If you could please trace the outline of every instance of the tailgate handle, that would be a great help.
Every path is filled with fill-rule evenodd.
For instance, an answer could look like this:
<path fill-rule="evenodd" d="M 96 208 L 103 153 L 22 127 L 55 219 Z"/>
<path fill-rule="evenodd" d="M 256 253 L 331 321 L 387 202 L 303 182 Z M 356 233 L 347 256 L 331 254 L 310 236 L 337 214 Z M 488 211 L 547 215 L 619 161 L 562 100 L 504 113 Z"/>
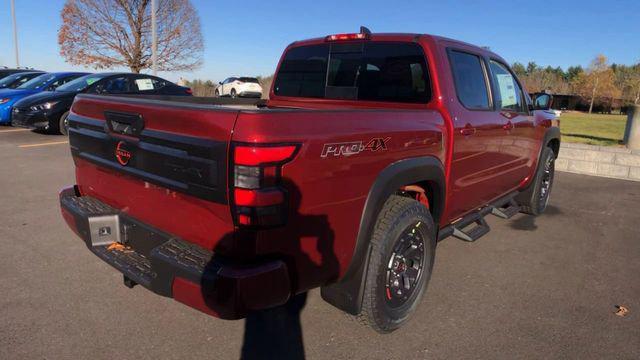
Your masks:
<path fill-rule="evenodd" d="M 111 132 L 131 136 L 139 136 L 144 127 L 144 121 L 141 114 L 129 113 L 110 111 L 104 111 L 104 114 L 107 126 Z"/>

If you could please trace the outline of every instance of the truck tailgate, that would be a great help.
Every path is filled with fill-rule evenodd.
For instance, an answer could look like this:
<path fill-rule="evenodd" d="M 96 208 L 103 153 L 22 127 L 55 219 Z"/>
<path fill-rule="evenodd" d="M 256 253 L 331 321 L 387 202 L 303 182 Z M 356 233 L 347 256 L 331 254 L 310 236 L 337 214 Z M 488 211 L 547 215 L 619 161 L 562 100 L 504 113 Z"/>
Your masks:
<path fill-rule="evenodd" d="M 94 197 L 124 212 L 137 219 L 186 240 L 212 250 L 220 239 L 234 230 L 228 203 L 227 169 L 229 143 L 237 115 L 236 110 L 197 105 L 132 98 L 84 95 L 78 95 L 75 100 L 69 119 L 69 137 L 71 150 L 76 167 L 76 182 L 82 194 Z"/>

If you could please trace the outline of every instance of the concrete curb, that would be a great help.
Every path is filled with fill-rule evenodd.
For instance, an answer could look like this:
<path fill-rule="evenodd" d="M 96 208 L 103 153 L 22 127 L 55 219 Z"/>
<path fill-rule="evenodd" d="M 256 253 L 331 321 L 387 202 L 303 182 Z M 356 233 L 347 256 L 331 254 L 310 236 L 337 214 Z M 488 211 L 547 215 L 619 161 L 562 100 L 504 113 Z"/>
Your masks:
<path fill-rule="evenodd" d="M 598 146 L 575 143 L 562 143 L 561 146 L 558 159 L 556 160 L 555 169 L 561 171 L 598 176 L 636 181 L 640 181 L 640 151 L 636 150 L 631 150 L 622 147 L 606 146 Z"/>

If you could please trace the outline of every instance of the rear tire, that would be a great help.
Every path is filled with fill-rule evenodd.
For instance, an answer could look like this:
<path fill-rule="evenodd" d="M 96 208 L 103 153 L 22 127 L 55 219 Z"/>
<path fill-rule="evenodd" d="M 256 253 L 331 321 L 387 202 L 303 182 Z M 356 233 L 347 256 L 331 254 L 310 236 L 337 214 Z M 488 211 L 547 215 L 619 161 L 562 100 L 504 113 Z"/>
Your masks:
<path fill-rule="evenodd" d="M 234 89 L 232 89 L 230 93 L 231 98 L 236 98 L 237 96 L 236 90 Z"/>
<path fill-rule="evenodd" d="M 539 161 L 533 181 L 529 188 L 515 197 L 516 201 L 521 207 L 521 212 L 535 216 L 541 214 L 546 209 L 553 183 L 555 168 L 555 155 L 553 151 L 550 147 L 545 147 L 542 152 Z"/>
<path fill-rule="evenodd" d="M 67 136 L 68 134 L 68 118 L 69 112 L 67 111 L 61 116 L 59 122 L 58 127 L 60 134 Z"/>
<path fill-rule="evenodd" d="M 432 270 L 435 253 L 436 242 L 434 222 L 428 210 L 417 201 L 409 198 L 393 195 L 388 199 L 378 217 L 371 242 L 372 247 L 366 274 L 362 311 L 357 317 L 360 322 L 371 327 L 382 334 L 396 330 L 407 321 L 418 305 L 427 286 Z"/>

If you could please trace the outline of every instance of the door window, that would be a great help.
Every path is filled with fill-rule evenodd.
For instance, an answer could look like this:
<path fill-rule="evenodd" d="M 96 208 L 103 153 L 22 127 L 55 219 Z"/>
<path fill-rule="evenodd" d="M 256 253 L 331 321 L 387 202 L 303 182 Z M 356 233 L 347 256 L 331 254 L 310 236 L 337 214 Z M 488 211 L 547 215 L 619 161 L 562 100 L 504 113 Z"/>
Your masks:
<path fill-rule="evenodd" d="M 120 77 L 112 78 L 105 81 L 105 83 L 101 85 L 101 92 L 112 94 L 120 94 L 129 92 L 129 82 L 127 76 L 122 76 Z"/>
<path fill-rule="evenodd" d="M 495 91 L 495 99 L 498 109 L 502 110 L 518 112 L 525 112 L 525 108 L 523 98 L 523 94 L 521 89 L 513 74 L 509 71 L 507 67 L 500 63 L 493 60 L 491 60 L 490 65 Z"/>
<path fill-rule="evenodd" d="M 466 108 L 474 110 L 486 110 L 490 109 L 490 105 L 487 82 L 481 59 L 479 56 L 459 51 L 450 51 L 449 57 L 452 67 L 453 75 L 457 94 L 460 101 Z"/>

